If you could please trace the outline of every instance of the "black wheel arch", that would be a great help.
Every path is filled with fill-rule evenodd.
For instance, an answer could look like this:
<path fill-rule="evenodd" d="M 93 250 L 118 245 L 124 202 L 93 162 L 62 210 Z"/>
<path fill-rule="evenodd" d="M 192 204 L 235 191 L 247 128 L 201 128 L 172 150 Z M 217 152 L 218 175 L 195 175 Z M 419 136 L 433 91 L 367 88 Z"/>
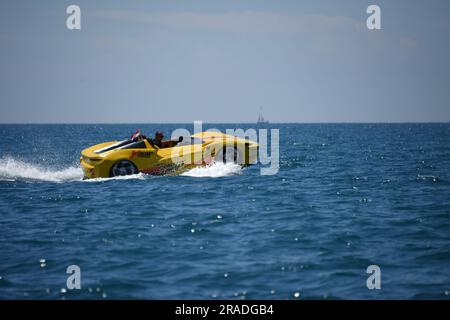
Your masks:
<path fill-rule="evenodd" d="M 116 164 L 122 161 L 124 161 L 132 164 L 134 168 L 136 173 L 140 172 L 137 166 L 132 160 L 125 158 L 126 159 L 121 159 L 114 162 L 112 164 L 109 171 L 109 175 L 110 177 L 114 177 L 113 174 L 113 169 Z"/>

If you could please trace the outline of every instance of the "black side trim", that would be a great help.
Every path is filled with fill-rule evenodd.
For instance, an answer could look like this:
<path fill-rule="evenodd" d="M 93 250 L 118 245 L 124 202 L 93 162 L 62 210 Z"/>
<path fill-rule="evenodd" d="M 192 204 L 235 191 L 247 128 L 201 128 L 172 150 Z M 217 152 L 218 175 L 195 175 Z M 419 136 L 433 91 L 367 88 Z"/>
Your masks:
<path fill-rule="evenodd" d="M 146 142 L 142 141 L 144 140 L 129 144 L 122 148 L 120 149 L 145 149 L 147 148 L 145 143 Z"/>

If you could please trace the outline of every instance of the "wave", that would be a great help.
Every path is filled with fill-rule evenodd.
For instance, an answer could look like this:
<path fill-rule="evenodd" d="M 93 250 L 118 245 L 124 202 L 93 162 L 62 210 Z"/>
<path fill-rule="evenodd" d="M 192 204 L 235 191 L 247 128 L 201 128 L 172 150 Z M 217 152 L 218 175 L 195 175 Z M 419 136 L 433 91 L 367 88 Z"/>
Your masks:
<path fill-rule="evenodd" d="M 37 181 L 60 182 L 81 181 L 83 177 L 83 172 L 79 166 L 73 166 L 59 170 L 55 169 L 47 169 L 39 165 L 28 163 L 24 161 L 12 158 L 2 158 L 0 161 L 0 181 L 15 181 L 22 180 Z M 221 177 L 239 174 L 243 171 L 242 166 L 231 163 L 226 164 L 219 162 L 206 166 L 193 168 L 181 174 L 182 176 L 197 177 Z M 108 178 L 100 178 L 84 180 L 86 182 L 99 182 L 111 180 L 131 180 L 135 179 L 140 180 L 145 179 L 147 175 L 140 173 L 133 175 Z"/>
<path fill-rule="evenodd" d="M 0 181 L 32 180 L 56 182 L 74 181 L 78 181 L 82 179 L 83 175 L 82 171 L 80 167 L 70 167 L 59 170 L 45 169 L 40 166 L 32 164 L 12 158 L 4 158 L 0 160 Z"/>
<path fill-rule="evenodd" d="M 440 180 L 439 177 L 432 175 L 419 175 L 421 174 L 417 175 L 417 180 L 430 181 L 434 182 L 438 182 Z"/>
<path fill-rule="evenodd" d="M 90 182 L 88 183 L 95 182 L 101 182 L 113 180 L 143 180 L 147 178 L 149 176 L 143 173 L 138 173 L 136 174 L 129 175 L 123 176 L 110 177 L 100 178 L 93 178 L 85 180 L 82 181 L 86 182 Z"/>
<path fill-rule="evenodd" d="M 194 168 L 181 174 L 182 176 L 197 177 L 221 177 L 239 174 L 241 173 L 243 169 L 240 165 L 232 163 L 216 162 L 208 166 L 198 167 Z"/>

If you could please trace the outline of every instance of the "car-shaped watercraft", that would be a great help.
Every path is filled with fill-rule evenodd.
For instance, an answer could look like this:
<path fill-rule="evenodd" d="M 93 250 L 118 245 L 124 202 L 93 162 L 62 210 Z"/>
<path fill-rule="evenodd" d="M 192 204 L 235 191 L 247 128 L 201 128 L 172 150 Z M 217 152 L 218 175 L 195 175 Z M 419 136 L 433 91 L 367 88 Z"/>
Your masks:
<path fill-rule="evenodd" d="M 256 163 L 258 150 L 258 144 L 251 140 L 217 132 L 201 132 L 179 140 L 183 141 L 172 147 L 160 148 L 154 144 L 152 139 L 147 138 L 139 131 L 128 140 L 104 142 L 90 147 L 82 151 L 80 161 L 85 179 L 121 176 L 141 173 L 157 175 L 178 174 L 194 167 L 210 165 L 213 161 L 232 162 L 244 166 Z"/>

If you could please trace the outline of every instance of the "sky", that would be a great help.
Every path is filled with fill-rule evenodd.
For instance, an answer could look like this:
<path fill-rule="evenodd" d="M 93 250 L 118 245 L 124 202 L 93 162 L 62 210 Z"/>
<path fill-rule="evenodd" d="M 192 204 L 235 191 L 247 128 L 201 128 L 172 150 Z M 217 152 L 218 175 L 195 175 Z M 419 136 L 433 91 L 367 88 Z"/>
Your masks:
<path fill-rule="evenodd" d="M 194 121 L 235 123 L 255 122 L 261 109 L 266 119 L 273 122 L 450 122 L 450 1 L 314 0 L 229 0 L 99 1 L 87 0 L 57 1 L 5 0 L 0 8 L 0 123 L 189 123 Z M 66 7 L 76 3 L 81 9 L 81 30 L 69 30 L 66 26 Z M 367 8 L 372 3 L 381 8 L 381 30 L 369 30 L 366 26 Z"/>

